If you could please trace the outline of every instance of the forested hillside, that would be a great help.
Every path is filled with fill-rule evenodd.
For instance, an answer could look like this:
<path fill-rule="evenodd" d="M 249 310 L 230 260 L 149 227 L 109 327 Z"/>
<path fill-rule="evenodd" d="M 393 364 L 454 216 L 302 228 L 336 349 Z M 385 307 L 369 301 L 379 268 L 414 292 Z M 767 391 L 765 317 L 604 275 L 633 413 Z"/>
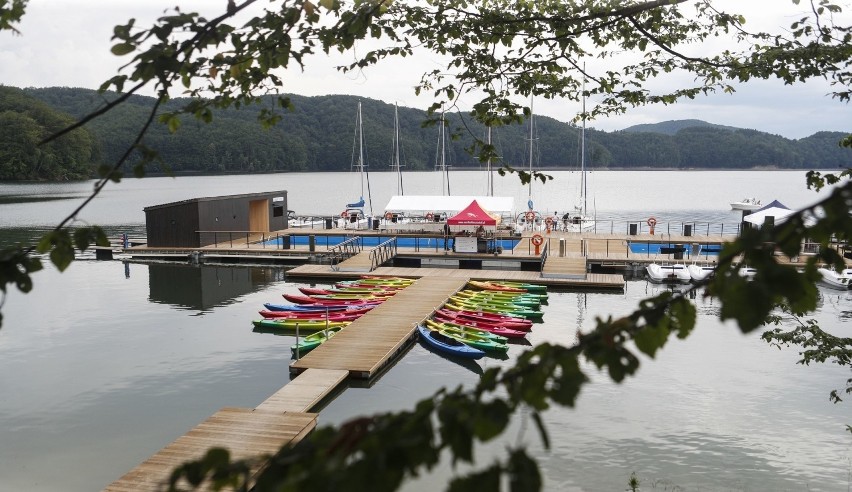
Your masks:
<path fill-rule="evenodd" d="M 332 171 L 348 170 L 352 167 L 358 102 L 362 103 L 365 154 L 369 168 L 377 172 L 390 167 L 395 106 L 375 100 L 340 95 L 309 97 L 291 95 L 294 108 L 273 128 L 265 130 L 256 121 L 257 108 L 219 111 L 209 125 L 185 116 L 179 131 L 171 135 L 163 125 L 157 125 L 145 139 L 146 145 L 158 150 L 162 159 L 174 172 L 225 173 Z M 762 132 L 710 124 L 699 120 L 685 120 L 633 127 L 616 133 L 587 129 L 587 165 L 593 168 L 739 168 L 768 167 L 804 169 L 849 166 L 852 159 L 850 151 L 837 146 L 844 133 L 822 132 L 798 141 Z M 91 153 L 91 164 L 114 162 L 133 140 L 154 99 L 134 95 L 123 105 L 87 125 L 96 145 Z M 579 128 L 545 117 L 536 117 L 533 158 L 535 168 L 577 168 L 579 161 Z M 427 117 L 423 110 L 399 107 L 402 162 L 405 170 L 433 170 L 437 157 L 438 127 L 422 125 Z M 117 95 L 76 88 L 10 89 L 40 100 L 54 110 L 78 119 Z M 529 128 L 526 124 L 494 129 L 493 141 L 505 164 L 522 168 L 529 166 Z M 461 136 L 449 142 L 446 162 L 455 168 L 480 167 L 480 163 L 466 151 L 474 136 L 484 137 L 484 127 L 469 121 L 462 122 L 458 114 L 450 114 L 450 129 Z M 32 172 L 43 167 L 21 159 L 0 159 L 1 179 L 73 179 L 91 171 L 91 166 L 58 177 Z M 3 132 L 26 132 L 28 123 L 20 120 L 22 112 L 14 107 L 0 106 Z M 16 148 L 36 149 L 33 138 L 14 139 Z M 167 109 L 176 108 L 187 101 L 178 99 L 169 102 Z"/>
<path fill-rule="evenodd" d="M 93 163 L 98 160 L 97 144 L 88 131 L 83 129 L 72 132 L 62 139 L 42 145 L 38 145 L 41 140 L 73 123 L 74 118 L 55 109 L 15 88 L 0 86 L 0 180 L 64 181 L 85 179 L 93 174 Z"/>

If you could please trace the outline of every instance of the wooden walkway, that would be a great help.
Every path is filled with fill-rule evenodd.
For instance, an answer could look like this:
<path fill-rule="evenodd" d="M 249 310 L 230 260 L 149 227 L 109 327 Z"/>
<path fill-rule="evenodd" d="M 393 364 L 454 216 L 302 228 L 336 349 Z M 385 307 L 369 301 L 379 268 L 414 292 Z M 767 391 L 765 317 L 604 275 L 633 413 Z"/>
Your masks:
<path fill-rule="evenodd" d="M 548 256 L 545 262 L 541 275 L 542 277 L 549 278 L 580 279 L 585 279 L 587 275 L 587 263 L 585 257 L 574 254 L 571 256 L 560 257 L 554 256 Z"/>
<path fill-rule="evenodd" d="M 339 332 L 334 337 L 291 365 L 292 373 L 310 369 L 346 370 L 354 377 L 369 378 L 376 374 L 409 344 L 416 332 L 416 325 L 430 316 L 446 302 L 447 298 L 464 287 L 468 281 L 467 277 L 455 278 L 425 277 L 416 281 Z M 329 271 L 326 265 L 323 270 Z"/>
<path fill-rule="evenodd" d="M 232 459 L 254 458 L 274 454 L 281 447 L 288 444 L 294 444 L 306 436 L 316 425 L 317 414 L 307 413 L 346 379 L 348 372 L 341 370 L 308 369 L 288 383 L 253 410 L 244 408 L 224 408 L 167 446 L 104 489 L 108 492 L 121 492 L 160 491 L 174 469 L 187 461 L 201 458 L 211 446 L 229 449 Z M 265 460 L 261 459 L 257 462 L 253 471 L 255 475 L 264 468 Z M 208 486 L 200 490 L 209 490 Z"/>
<path fill-rule="evenodd" d="M 336 267 L 338 271 L 345 272 L 355 272 L 366 273 L 371 271 L 372 263 L 370 256 L 371 250 L 363 250 L 357 254 L 339 263 Z"/>
<path fill-rule="evenodd" d="M 624 275 L 616 274 L 587 273 L 584 278 L 554 278 L 542 277 L 540 272 L 534 271 L 506 270 L 479 270 L 440 268 L 379 267 L 371 272 L 372 275 L 391 276 L 398 276 L 418 279 L 436 277 L 457 279 L 465 281 L 472 280 L 506 280 L 540 284 L 553 287 L 591 289 L 623 290 L 625 286 Z M 300 278 L 323 279 L 329 281 L 334 281 L 353 278 L 353 273 L 337 272 L 332 271 L 327 265 L 301 265 L 284 273 L 288 278 Z"/>

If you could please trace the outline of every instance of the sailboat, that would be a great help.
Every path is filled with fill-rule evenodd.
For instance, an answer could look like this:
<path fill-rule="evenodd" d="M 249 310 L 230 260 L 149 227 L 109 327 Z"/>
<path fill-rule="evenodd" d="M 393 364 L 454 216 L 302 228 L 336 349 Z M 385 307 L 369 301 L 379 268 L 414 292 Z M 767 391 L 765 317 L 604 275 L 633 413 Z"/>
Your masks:
<path fill-rule="evenodd" d="M 537 139 L 535 135 L 535 120 L 533 110 L 533 101 L 531 97 L 530 106 L 529 147 L 528 174 L 529 172 L 527 211 L 518 218 L 518 222 L 523 225 L 523 229 L 532 230 L 540 230 L 542 227 L 541 216 L 537 217 L 537 214 L 534 209 L 534 203 L 532 197 L 533 175 L 534 171 L 535 151 L 535 144 Z"/>
<path fill-rule="evenodd" d="M 394 129 L 392 151 L 391 169 L 396 173 L 397 181 L 397 196 L 404 196 L 404 190 L 400 156 L 401 152 L 399 123 L 398 110 L 398 106 L 395 105 Z M 386 227 L 392 227 L 401 224 L 411 222 L 410 217 L 406 217 L 402 212 L 396 211 L 386 211 L 384 218 Z"/>
<path fill-rule="evenodd" d="M 361 191 L 360 199 L 356 202 L 352 203 L 347 203 L 345 209 L 341 214 L 342 228 L 364 228 L 368 227 L 372 216 L 372 204 L 369 185 L 369 176 L 367 172 L 364 154 L 363 129 L 361 105 L 359 101 L 356 123 L 356 128 L 355 141 L 353 145 L 353 159 L 352 170 L 356 170 L 360 173 Z M 365 184 L 369 203 L 369 215 L 365 214 L 364 208 L 367 203 L 364 197 L 365 193 Z"/>
<path fill-rule="evenodd" d="M 595 218 L 588 216 L 587 199 L 586 143 L 585 130 L 586 132 L 586 111 L 585 88 L 585 80 L 583 86 L 582 113 L 582 125 L 580 137 L 580 174 L 581 178 L 580 182 L 579 203 L 574 207 L 576 214 L 566 213 L 563 219 L 566 232 L 582 232 L 593 231 L 596 225 Z"/>
<path fill-rule="evenodd" d="M 447 196 L 451 195 L 449 176 L 449 169 L 446 160 L 446 129 L 444 113 L 442 110 L 441 117 L 441 122 L 439 128 L 438 144 L 436 154 L 436 170 L 440 171 L 442 178 L 442 195 Z"/>

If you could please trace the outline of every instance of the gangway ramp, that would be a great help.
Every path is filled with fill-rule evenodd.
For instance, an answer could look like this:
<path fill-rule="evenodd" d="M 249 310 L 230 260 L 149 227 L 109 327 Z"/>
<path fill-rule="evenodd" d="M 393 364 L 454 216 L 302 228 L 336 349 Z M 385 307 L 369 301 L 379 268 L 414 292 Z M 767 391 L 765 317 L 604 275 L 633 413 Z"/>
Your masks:
<path fill-rule="evenodd" d="M 581 255 L 571 254 L 563 257 L 551 256 L 547 257 L 540 275 L 546 278 L 563 278 L 582 279 L 586 278 L 587 266 L 586 258 Z"/>
<path fill-rule="evenodd" d="M 426 319 L 444 304 L 448 298 L 466 285 L 469 278 L 425 277 L 416 281 L 339 332 L 332 338 L 289 366 L 293 373 L 315 368 L 320 369 L 348 370 L 351 376 L 365 378 L 373 377 L 400 352 L 405 348 L 415 333 L 417 324 Z"/>
<path fill-rule="evenodd" d="M 370 254 L 370 250 L 363 250 L 357 254 L 346 259 L 335 266 L 335 270 L 342 272 L 355 272 L 366 273 L 372 271 L 372 260 Z"/>

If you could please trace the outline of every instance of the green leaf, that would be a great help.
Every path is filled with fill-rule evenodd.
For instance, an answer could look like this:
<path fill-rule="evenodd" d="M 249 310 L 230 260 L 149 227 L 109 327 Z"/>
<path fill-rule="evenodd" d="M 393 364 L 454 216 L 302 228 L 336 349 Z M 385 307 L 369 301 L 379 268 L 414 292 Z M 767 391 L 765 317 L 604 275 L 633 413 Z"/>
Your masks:
<path fill-rule="evenodd" d="M 120 43 L 112 46 L 111 51 L 114 55 L 118 56 L 122 56 L 130 53 L 135 50 L 135 45 L 128 43 Z"/>

